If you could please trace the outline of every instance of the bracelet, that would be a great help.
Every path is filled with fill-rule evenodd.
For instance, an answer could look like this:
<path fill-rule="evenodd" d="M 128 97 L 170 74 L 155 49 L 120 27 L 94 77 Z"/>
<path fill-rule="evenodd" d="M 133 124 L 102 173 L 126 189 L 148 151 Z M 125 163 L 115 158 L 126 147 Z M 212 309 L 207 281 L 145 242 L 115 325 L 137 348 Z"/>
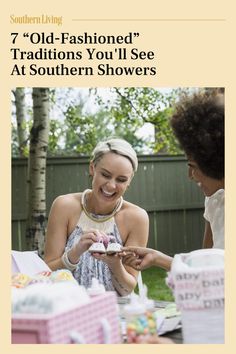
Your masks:
<path fill-rule="evenodd" d="M 61 260 L 63 264 L 68 270 L 73 271 L 76 269 L 79 262 L 75 263 L 75 264 L 70 262 L 69 258 L 68 257 L 68 251 L 65 251 L 62 256 L 61 259 Z"/>

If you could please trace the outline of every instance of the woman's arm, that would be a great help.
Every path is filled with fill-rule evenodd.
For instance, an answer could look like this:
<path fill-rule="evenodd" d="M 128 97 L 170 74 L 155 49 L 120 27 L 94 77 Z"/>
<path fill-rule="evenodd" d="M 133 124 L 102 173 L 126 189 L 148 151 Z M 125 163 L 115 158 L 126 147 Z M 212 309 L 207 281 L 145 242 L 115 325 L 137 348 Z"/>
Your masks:
<path fill-rule="evenodd" d="M 49 216 L 46 235 L 44 255 L 44 260 L 52 270 L 56 270 L 65 267 L 61 260 L 61 257 L 64 252 L 67 238 L 67 229 L 69 218 L 67 211 L 70 204 L 69 198 L 66 198 L 66 196 L 61 196 L 56 198 L 52 205 Z"/>
<path fill-rule="evenodd" d="M 124 247 L 123 250 L 123 255 L 122 253 L 124 263 L 129 265 L 134 268 L 138 270 L 144 270 L 150 267 L 155 266 L 162 268 L 168 271 L 170 270 L 173 258 L 159 251 L 150 248 L 129 246 L 131 247 Z"/>
<path fill-rule="evenodd" d="M 207 221 L 205 221 L 205 228 L 203 242 L 203 246 L 201 247 L 206 248 L 212 248 L 213 246 L 213 237 L 211 227 L 209 222 Z"/>
<path fill-rule="evenodd" d="M 111 273 L 113 286 L 114 286 L 117 292 L 122 296 L 126 296 L 130 294 L 134 289 L 136 285 L 137 281 L 136 279 L 137 275 L 136 276 L 131 272 L 123 265 L 122 261 L 118 255 L 114 256 L 110 256 L 116 258 L 117 262 L 112 261 L 109 265 L 109 262 L 107 262 L 108 265 Z"/>
<path fill-rule="evenodd" d="M 111 273 L 112 277 L 112 283 L 116 290 L 121 296 L 125 296 L 131 293 L 134 289 L 137 283 L 137 279 L 138 271 L 131 267 L 127 265 L 123 264 L 121 256 L 120 258 L 118 254 L 113 256 L 105 255 L 96 255 L 95 258 L 102 260 L 107 263 Z M 146 246 L 148 238 L 149 226 L 149 219 L 147 213 L 143 209 L 136 207 L 132 208 L 126 215 L 126 220 L 123 221 L 127 226 L 129 230 L 125 245 L 133 245 L 142 247 Z"/>
<path fill-rule="evenodd" d="M 57 197 L 52 206 L 50 211 L 47 230 L 46 237 L 44 258 L 49 267 L 54 270 L 65 268 L 65 264 L 62 262 L 61 258 L 65 250 L 68 235 L 75 227 L 79 213 L 79 203 L 73 194 Z M 68 252 L 67 256 L 70 263 L 75 264 L 79 261 L 79 257 L 90 247 L 93 242 L 97 240 L 96 230 L 90 230 L 81 236 L 80 241 L 73 246 Z"/>

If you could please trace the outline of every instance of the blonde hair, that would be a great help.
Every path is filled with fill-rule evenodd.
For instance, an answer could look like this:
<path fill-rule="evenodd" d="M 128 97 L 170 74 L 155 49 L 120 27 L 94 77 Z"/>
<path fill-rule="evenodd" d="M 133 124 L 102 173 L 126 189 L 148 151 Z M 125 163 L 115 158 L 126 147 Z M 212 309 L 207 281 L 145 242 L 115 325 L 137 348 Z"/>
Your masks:
<path fill-rule="evenodd" d="M 96 165 L 97 162 L 101 159 L 103 155 L 109 152 L 112 152 L 123 156 L 129 159 L 132 165 L 134 173 L 136 170 L 137 172 L 138 165 L 138 161 L 136 153 L 130 144 L 125 140 L 117 138 L 112 138 L 105 141 L 99 142 L 93 151 L 91 161 Z"/>

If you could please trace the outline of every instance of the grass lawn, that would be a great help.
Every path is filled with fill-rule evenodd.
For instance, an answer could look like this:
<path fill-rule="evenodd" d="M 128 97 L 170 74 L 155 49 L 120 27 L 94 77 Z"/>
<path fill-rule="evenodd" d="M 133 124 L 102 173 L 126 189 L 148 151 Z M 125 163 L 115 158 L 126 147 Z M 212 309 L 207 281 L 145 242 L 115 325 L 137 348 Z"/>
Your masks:
<path fill-rule="evenodd" d="M 165 280 L 167 273 L 166 271 L 160 268 L 154 267 L 149 268 L 149 269 L 142 271 L 142 275 L 143 283 L 147 285 L 148 291 L 148 298 L 156 300 L 169 301 L 174 301 L 173 297 L 172 292 L 167 285 L 166 286 Z"/>

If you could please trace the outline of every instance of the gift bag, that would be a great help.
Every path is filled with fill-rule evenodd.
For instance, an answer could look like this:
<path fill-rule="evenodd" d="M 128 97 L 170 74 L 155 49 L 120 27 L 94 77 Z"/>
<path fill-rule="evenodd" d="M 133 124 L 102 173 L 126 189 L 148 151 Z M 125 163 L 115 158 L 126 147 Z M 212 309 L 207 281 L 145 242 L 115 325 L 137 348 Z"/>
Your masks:
<path fill-rule="evenodd" d="M 171 268 L 167 278 L 167 285 L 172 288 L 176 304 L 181 311 L 183 334 L 184 343 L 197 343 L 201 344 L 212 343 L 224 343 L 224 251 L 219 249 L 203 249 L 188 253 L 175 255 Z"/>
<path fill-rule="evenodd" d="M 44 261 L 38 256 L 37 251 L 25 251 L 23 252 L 11 250 L 12 262 L 12 274 L 17 273 L 22 273 L 26 274 L 30 276 L 34 275 L 37 273 L 45 271 L 50 271 L 50 269 Z"/>

